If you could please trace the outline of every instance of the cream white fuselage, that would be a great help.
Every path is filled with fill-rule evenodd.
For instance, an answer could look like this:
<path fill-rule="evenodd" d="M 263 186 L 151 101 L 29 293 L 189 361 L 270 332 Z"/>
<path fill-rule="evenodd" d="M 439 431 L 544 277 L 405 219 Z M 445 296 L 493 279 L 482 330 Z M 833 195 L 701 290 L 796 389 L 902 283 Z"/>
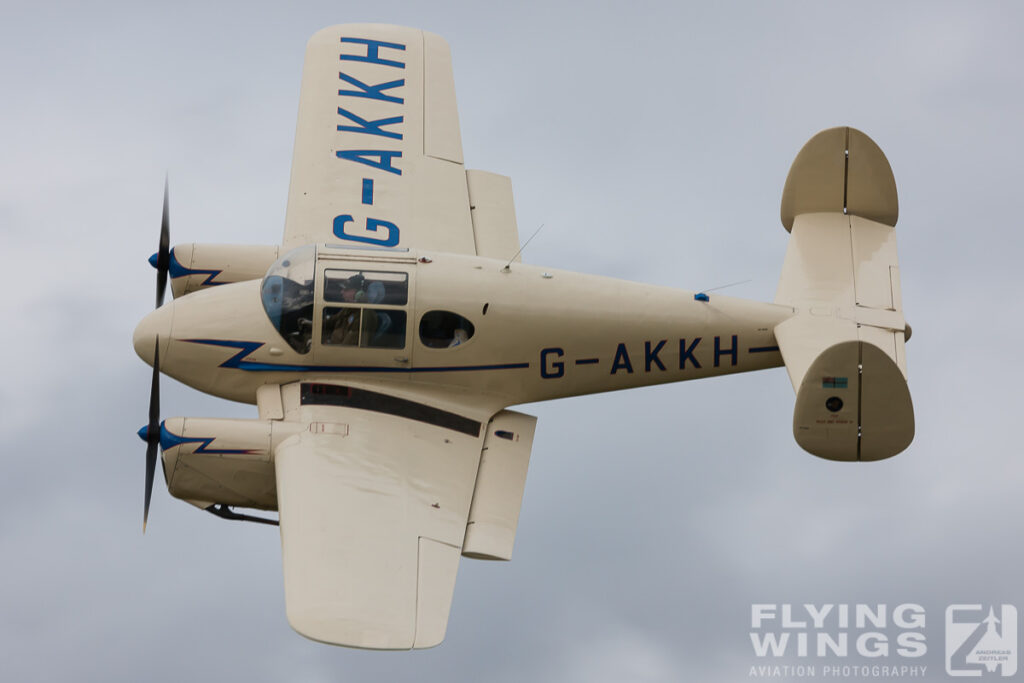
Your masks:
<path fill-rule="evenodd" d="M 213 287 L 184 296 L 150 314 L 135 331 L 135 347 L 150 362 L 156 336 L 160 338 L 162 371 L 195 388 L 228 399 L 256 404 L 258 387 L 318 378 L 363 387 L 383 387 L 413 398 L 422 392 L 473 415 L 491 414 L 510 405 L 781 366 L 782 362 L 772 329 L 794 313 L 790 307 L 711 295 L 709 301 L 696 300 L 694 292 L 549 269 L 479 257 L 403 250 L 363 252 L 321 246 L 318 250 L 311 344 L 306 354 L 297 352 L 286 343 L 262 307 L 258 280 Z M 407 318 L 405 348 L 366 348 L 330 345 L 320 332 L 324 324 L 324 270 L 401 272 L 409 275 L 408 304 L 399 308 Z M 472 323 L 472 336 L 456 346 L 432 349 L 419 336 L 421 317 L 431 311 L 452 311 Z"/>

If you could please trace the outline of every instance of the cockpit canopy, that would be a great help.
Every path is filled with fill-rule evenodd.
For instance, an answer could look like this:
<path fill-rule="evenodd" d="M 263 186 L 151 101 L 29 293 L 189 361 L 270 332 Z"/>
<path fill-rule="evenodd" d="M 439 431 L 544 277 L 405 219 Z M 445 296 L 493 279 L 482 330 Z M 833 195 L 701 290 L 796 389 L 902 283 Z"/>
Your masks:
<path fill-rule="evenodd" d="M 407 320 L 409 300 L 409 274 L 403 270 L 366 270 L 339 263 L 337 267 L 325 267 L 320 285 L 323 303 L 320 344 L 324 347 L 353 347 L 373 349 L 404 349 L 407 343 Z M 261 286 L 262 304 L 271 323 L 291 348 L 301 355 L 309 353 L 313 344 L 317 277 L 317 245 L 310 244 L 288 251 L 268 269 Z M 464 344 L 475 335 L 474 324 L 460 314 L 443 310 L 429 310 L 419 318 L 419 342 L 428 349 L 450 349 Z"/>
<path fill-rule="evenodd" d="M 288 252 L 271 266 L 263 280 L 261 292 L 262 304 L 271 322 L 292 348 L 300 354 L 308 353 L 311 347 L 314 309 L 314 279 L 316 260 L 316 245 L 306 245 Z"/>

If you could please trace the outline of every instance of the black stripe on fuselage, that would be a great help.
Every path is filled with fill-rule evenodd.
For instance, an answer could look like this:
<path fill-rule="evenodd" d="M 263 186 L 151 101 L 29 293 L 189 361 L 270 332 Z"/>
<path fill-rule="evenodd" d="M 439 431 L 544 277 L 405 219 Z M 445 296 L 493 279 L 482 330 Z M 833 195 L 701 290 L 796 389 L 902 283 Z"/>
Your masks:
<path fill-rule="evenodd" d="M 340 385 L 319 383 L 301 383 L 300 401 L 302 405 L 328 405 L 372 411 L 427 423 L 475 437 L 479 436 L 481 423 L 466 417 L 423 404 L 375 392 Z"/>

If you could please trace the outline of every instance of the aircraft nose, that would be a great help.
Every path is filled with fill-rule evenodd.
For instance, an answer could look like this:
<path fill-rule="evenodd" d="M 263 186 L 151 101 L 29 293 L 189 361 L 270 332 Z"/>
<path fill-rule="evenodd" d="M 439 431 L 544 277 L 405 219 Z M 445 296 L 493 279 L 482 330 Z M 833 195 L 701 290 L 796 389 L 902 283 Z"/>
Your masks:
<path fill-rule="evenodd" d="M 168 304 L 154 310 L 144 317 L 137 326 L 133 335 L 133 345 L 137 355 L 149 364 L 153 364 L 155 345 L 158 337 L 160 341 L 160 350 L 162 362 L 166 357 L 166 350 L 171 337 L 173 318 L 173 304 Z"/>

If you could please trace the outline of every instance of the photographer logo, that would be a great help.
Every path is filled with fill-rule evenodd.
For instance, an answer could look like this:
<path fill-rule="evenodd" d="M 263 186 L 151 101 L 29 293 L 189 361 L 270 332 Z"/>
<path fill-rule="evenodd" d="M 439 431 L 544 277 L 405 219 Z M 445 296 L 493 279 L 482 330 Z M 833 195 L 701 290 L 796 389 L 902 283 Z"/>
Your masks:
<path fill-rule="evenodd" d="M 1016 674 L 1018 641 L 1017 633 L 1018 617 L 1016 607 L 1005 603 L 999 606 L 975 604 L 949 605 L 946 611 L 946 671 L 950 676 L 963 677 L 1008 677 Z"/>

